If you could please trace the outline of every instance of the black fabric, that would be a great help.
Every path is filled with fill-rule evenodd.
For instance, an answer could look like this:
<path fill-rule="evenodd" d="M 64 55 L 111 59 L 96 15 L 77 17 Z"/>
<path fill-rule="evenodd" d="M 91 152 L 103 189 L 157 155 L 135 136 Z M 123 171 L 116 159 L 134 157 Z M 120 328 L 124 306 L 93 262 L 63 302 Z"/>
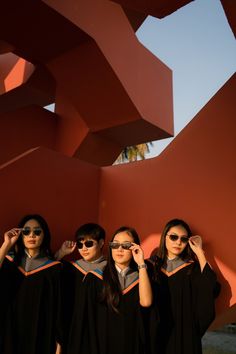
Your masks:
<path fill-rule="evenodd" d="M 83 286 L 83 281 L 88 269 L 94 268 L 103 269 L 106 263 L 106 262 L 102 256 L 99 262 L 89 263 L 82 260 L 83 259 L 73 262 L 63 261 L 62 282 L 62 305 L 63 327 L 63 335 L 62 354 L 66 353 L 70 354 L 77 353 L 79 349 L 80 345 L 80 341 L 82 328 L 83 324 L 81 319 L 83 315 L 82 315 L 85 308 L 84 301 L 85 303 L 84 294 L 82 290 Z"/>
<path fill-rule="evenodd" d="M 17 267 L 14 263 L 6 258 L 1 271 L 1 283 L 4 287 L 4 296 L 6 305 L 4 313 L 4 326 L 2 340 L 2 353 L 7 354 L 50 354 L 55 353 L 56 342 L 61 342 L 62 334 L 61 325 L 60 282 L 61 263 L 48 260 L 47 267 L 40 267 L 35 271 L 27 273 Z"/>
<path fill-rule="evenodd" d="M 101 302 L 101 293 L 103 282 L 100 275 L 98 276 L 93 273 L 88 273 L 84 281 L 83 293 L 84 293 L 84 309 L 81 320 L 83 324 L 81 332 L 80 348 L 77 348 L 77 351 L 71 351 L 70 354 L 119 354 L 123 353 L 136 354 L 142 354 L 147 353 L 146 348 L 142 309 L 139 303 L 139 288 L 138 281 L 134 282 L 130 287 L 123 292 L 122 298 L 117 313 L 110 309 L 105 303 Z"/>
<path fill-rule="evenodd" d="M 149 324 L 150 328 L 152 354 L 202 354 L 201 338 L 215 317 L 215 310 L 214 301 L 219 292 L 219 284 L 213 271 L 207 263 L 202 273 L 199 265 L 196 261 L 185 266 L 181 266 L 171 273 L 167 274 L 162 270 L 159 271 L 158 278 L 154 285 L 154 306 L 153 306 Z"/>
<path fill-rule="evenodd" d="M 72 343 L 78 338 L 78 326 L 80 319 L 79 314 L 80 310 L 80 306 L 82 306 L 81 295 L 81 286 L 85 275 L 85 271 L 81 268 L 76 268 L 75 263 L 63 261 L 62 280 L 62 308 L 63 328 L 63 332 L 62 353 L 70 353 L 68 344 L 69 338 Z M 70 347 L 73 346 L 70 342 Z"/>

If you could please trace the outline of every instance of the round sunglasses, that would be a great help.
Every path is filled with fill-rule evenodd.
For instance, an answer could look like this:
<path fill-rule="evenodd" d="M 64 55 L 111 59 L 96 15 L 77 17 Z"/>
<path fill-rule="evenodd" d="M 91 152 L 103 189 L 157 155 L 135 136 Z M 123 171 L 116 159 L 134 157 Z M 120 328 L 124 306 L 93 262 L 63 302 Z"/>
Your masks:
<path fill-rule="evenodd" d="M 29 227 L 25 227 L 24 229 L 23 227 L 22 233 L 24 236 L 28 236 L 32 233 L 36 236 L 40 236 L 42 232 L 42 229 L 38 227 L 32 229 Z"/>
<path fill-rule="evenodd" d="M 180 236 L 173 234 L 167 234 L 169 237 L 171 241 L 178 241 L 176 240 L 180 239 L 182 243 L 187 244 L 189 239 L 187 236 Z"/>
<path fill-rule="evenodd" d="M 132 243 L 130 242 L 121 243 L 117 242 L 109 242 L 109 247 L 112 249 L 118 249 L 120 247 L 125 250 L 129 250 L 132 245 Z"/>
<path fill-rule="evenodd" d="M 95 242 L 96 241 L 91 240 L 87 240 L 83 242 L 79 241 L 78 240 L 77 245 L 78 249 L 82 249 L 84 244 L 86 248 L 90 248 L 94 246 Z"/>

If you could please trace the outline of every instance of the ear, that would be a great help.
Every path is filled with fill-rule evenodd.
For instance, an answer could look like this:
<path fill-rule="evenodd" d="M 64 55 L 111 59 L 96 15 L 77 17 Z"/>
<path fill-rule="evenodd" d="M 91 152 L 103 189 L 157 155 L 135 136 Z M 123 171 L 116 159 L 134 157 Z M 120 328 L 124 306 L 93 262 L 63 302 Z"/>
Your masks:
<path fill-rule="evenodd" d="M 102 248 L 104 245 L 104 239 L 100 239 L 98 245 L 99 243 L 99 247 Z"/>

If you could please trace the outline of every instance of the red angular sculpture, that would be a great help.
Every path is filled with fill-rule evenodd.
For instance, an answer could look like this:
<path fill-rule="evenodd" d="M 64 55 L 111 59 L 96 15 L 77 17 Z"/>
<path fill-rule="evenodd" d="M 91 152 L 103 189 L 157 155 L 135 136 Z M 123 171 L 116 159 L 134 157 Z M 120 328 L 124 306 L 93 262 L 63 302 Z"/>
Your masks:
<path fill-rule="evenodd" d="M 131 224 L 141 233 L 146 256 L 157 246 L 161 229 L 167 220 L 174 217 L 180 217 L 187 220 L 195 232 L 202 235 L 210 262 L 217 272 L 222 284 L 222 294 L 218 301 L 218 314 L 214 326 L 233 321 L 236 311 L 236 282 L 234 222 L 235 186 L 235 153 L 236 149 L 234 107 L 236 84 L 235 76 L 231 78 L 162 154 L 154 159 L 128 165 L 110 166 L 125 146 L 165 138 L 173 135 L 172 71 L 138 42 L 134 32 L 149 14 L 161 18 L 192 1 L 149 1 L 148 9 L 145 1 L 75 0 L 62 1 L 48 0 L 33 2 L 29 0 L 18 2 L 3 0 L 0 5 L 0 28 L 1 32 L 0 51 L 0 127 L 1 149 L 0 155 L 1 215 L 0 227 L 2 231 L 14 226 L 22 215 L 31 212 L 40 213 L 47 218 L 54 235 L 54 248 L 63 240 L 72 237 L 76 228 L 82 223 L 96 221 L 102 224 L 109 234 L 122 224 Z M 234 13 L 236 6 L 221 0 L 232 29 L 235 33 Z M 49 112 L 42 107 L 50 103 L 55 103 L 55 113 Z"/>

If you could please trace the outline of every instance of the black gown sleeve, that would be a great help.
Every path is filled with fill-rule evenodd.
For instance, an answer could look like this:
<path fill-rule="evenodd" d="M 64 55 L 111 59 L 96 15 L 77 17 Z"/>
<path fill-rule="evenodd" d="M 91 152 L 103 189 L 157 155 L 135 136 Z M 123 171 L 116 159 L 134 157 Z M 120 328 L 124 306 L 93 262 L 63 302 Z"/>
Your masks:
<path fill-rule="evenodd" d="M 5 258 L 0 269 L 0 302 L 1 306 L 0 313 L 0 353 L 3 353 L 2 349 L 3 343 L 3 339 L 6 334 L 6 323 L 8 311 L 11 304 L 14 298 L 14 294 L 15 294 L 20 283 L 19 279 L 14 263 L 9 260 Z"/>
<path fill-rule="evenodd" d="M 68 345 L 68 340 L 73 314 L 74 305 L 75 291 L 75 273 L 73 267 L 70 262 L 62 260 L 61 283 L 61 318 L 62 324 L 61 329 L 62 327 L 62 343 L 63 353 L 65 353 Z"/>
<path fill-rule="evenodd" d="M 194 267 L 192 279 L 193 293 L 194 298 L 195 318 L 196 322 L 199 332 L 200 336 L 203 336 L 215 317 L 215 298 L 219 295 L 220 291 L 220 285 L 218 281 L 215 273 L 207 263 L 204 268 L 202 272 L 201 272 L 199 264 L 196 264 Z"/>
<path fill-rule="evenodd" d="M 100 354 L 100 342 L 98 338 L 98 329 L 97 325 L 98 321 L 97 317 L 98 313 L 97 314 L 98 306 L 98 296 L 100 289 L 101 291 L 102 280 L 99 279 L 91 273 L 88 273 L 85 278 L 83 286 L 82 296 L 83 302 L 83 321 L 84 325 L 82 330 L 83 336 L 81 343 L 81 354 Z M 87 316 L 87 319 L 84 317 Z"/>

